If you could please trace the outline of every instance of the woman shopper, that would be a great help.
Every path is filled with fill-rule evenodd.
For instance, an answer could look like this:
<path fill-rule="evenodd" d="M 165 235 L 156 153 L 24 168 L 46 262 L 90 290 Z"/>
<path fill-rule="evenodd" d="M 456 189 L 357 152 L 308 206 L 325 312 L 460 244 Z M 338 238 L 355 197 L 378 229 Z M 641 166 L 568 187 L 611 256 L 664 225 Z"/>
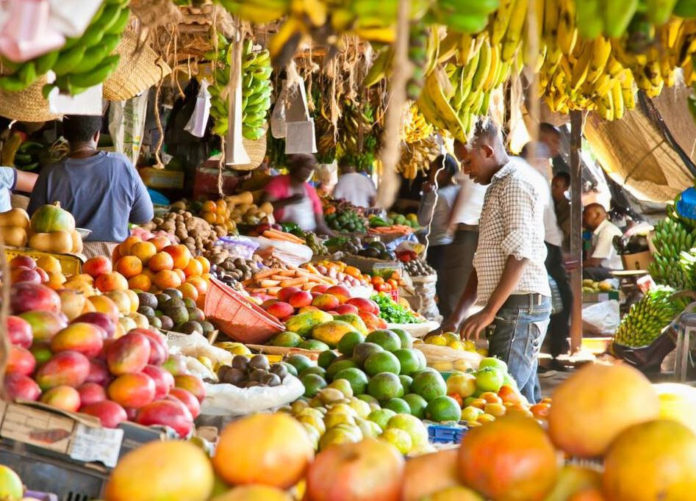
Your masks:
<path fill-rule="evenodd" d="M 452 243 L 453 237 L 448 228 L 451 213 L 460 187 L 454 181 L 454 177 L 458 171 L 457 161 L 451 155 L 440 155 L 431 163 L 428 175 L 428 180 L 422 185 L 422 195 L 418 212 L 419 225 L 428 227 L 427 249 L 427 263 L 435 269 L 437 276 L 436 290 L 441 302 L 444 301 L 444 291 L 443 285 L 444 275 L 448 272 L 444 267 L 444 253 L 447 246 Z"/>

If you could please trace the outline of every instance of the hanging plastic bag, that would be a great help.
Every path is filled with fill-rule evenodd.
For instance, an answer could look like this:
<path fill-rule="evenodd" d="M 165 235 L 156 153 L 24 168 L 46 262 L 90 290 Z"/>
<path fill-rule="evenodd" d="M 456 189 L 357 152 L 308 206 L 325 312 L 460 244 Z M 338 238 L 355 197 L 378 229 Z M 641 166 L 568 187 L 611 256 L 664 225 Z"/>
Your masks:
<path fill-rule="evenodd" d="M 582 314 L 582 319 L 584 332 L 597 335 L 609 335 L 614 333 L 620 324 L 620 317 L 619 302 L 615 300 L 603 301 L 605 302 L 596 303 L 583 307 Z"/>
<path fill-rule="evenodd" d="M 287 81 L 283 81 L 283 85 L 272 111 L 270 122 L 271 126 L 271 133 L 274 138 L 278 139 L 285 138 L 287 133 L 286 124 L 286 106 L 285 101 L 287 97 Z"/>
<path fill-rule="evenodd" d="M 0 35 L 0 54 L 15 62 L 23 62 L 34 58 L 62 46 L 65 41 L 65 37 L 56 27 L 51 18 L 51 6 L 48 0 L 7 0 L 1 9 L 5 14 Z M 94 14 L 99 5 L 98 1 L 90 15 Z M 61 3 L 72 3 L 65 0 L 60 0 Z M 61 7 L 60 11 L 66 9 Z"/>
<path fill-rule="evenodd" d="M 208 90 L 209 84 L 207 80 L 203 79 L 200 84 L 196 102 L 194 109 L 189 120 L 184 128 L 188 132 L 192 135 L 200 138 L 204 137 L 210 113 L 211 102 L 210 101 L 211 96 Z"/>

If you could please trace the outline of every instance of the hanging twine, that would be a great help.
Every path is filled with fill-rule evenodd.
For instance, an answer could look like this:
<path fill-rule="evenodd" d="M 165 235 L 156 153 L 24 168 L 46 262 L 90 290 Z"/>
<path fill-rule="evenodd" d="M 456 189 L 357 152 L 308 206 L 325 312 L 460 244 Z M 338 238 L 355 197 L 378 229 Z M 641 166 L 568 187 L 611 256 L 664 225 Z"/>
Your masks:
<path fill-rule="evenodd" d="M 6 257 L 4 240 L 0 233 L 0 270 L 2 273 L 2 285 L 0 309 L 0 374 L 5 374 L 6 368 L 9 360 L 10 344 L 7 328 L 7 318 L 9 314 L 10 302 L 10 290 L 11 286 L 10 279 L 10 272 Z M 0 397 L 6 400 L 6 394 L 4 386 L 4 377 L 0 381 Z"/>

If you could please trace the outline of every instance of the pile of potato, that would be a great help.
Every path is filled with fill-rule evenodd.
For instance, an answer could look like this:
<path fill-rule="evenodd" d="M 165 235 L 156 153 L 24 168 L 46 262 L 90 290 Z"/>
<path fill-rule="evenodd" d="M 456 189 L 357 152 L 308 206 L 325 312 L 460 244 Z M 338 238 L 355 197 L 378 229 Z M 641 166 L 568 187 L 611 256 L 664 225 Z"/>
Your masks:
<path fill-rule="evenodd" d="M 154 218 L 153 221 L 142 226 L 147 230 L 152 231 L 163 230 L 176 236 L 182 244 L 186 245 L 194 255 L 200 254 L 206 249 L 213 248 L 215 241 L 221 236 L 225 236 L 227 232 L 226 228 L 221 225 L 212 226 L 204 220 L 195 216 L 189 211 L 179 209 L 170 212 L 163 216 Z"/>
<path fill-rule="evenodd" d="M 201 209 L 201 217 L 211 224 L 217 224 L 224 225 L 231 232 L 235 230 L 237 224 L 255 225 L 269 222 L 269 218 L 273 213 L 273 206 L 269 203 L 265 203 L 258 206 L 254 203 L 254 195 L 250 192 L 246 191 L 236 195 L 227 196 L 216 201 L 209 200 L 204 202 Z"/>

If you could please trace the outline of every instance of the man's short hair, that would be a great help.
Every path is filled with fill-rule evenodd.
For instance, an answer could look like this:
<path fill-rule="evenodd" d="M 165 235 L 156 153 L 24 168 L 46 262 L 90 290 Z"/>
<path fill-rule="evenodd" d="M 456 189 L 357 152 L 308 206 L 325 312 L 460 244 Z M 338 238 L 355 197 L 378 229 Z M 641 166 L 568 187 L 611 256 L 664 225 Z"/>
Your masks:
<path fill-rule="evenodd" d="M 606 214 L 606 208 L 600 203 L 594 202 L 596 203 L 591 203 L 587 205 L 584 207 L 584 211 L 590 211 L 588 210 L 598 209 L 602 212 Z"/>
<path fill-rule="evenodd" d="M 433 163 L 438 169 L 443 168 L 448 175 L 453 176 L 457 173 L 459 169 L 458 164 L 454 157 L 448 154 L 441 154 L 434 159 Z"/>
<path fill-rule="evenodd" d="M 542 122 L 539 126 L 539 132 L 542 133 L 547 133 L 555 135 L 560 137 L 561 133 L 559 128 L 547 122 Z"/>
<path fill-rule="evenodd" d="M 571 183 L 571 177 L 569 173 L 565 172 L 558 172 L 558 173 L 554 175 L 554 178 L 562 179 L 565 184 L 565 185 L 569 187 Z"/>
<path fill-rule="evenodd" d="M 71 143 L 87 142 L 91 140 L 97 132 L 101 131 L 102 123 L 102 116 L 69 115 L 63 119 L 63 136 Z"/>

